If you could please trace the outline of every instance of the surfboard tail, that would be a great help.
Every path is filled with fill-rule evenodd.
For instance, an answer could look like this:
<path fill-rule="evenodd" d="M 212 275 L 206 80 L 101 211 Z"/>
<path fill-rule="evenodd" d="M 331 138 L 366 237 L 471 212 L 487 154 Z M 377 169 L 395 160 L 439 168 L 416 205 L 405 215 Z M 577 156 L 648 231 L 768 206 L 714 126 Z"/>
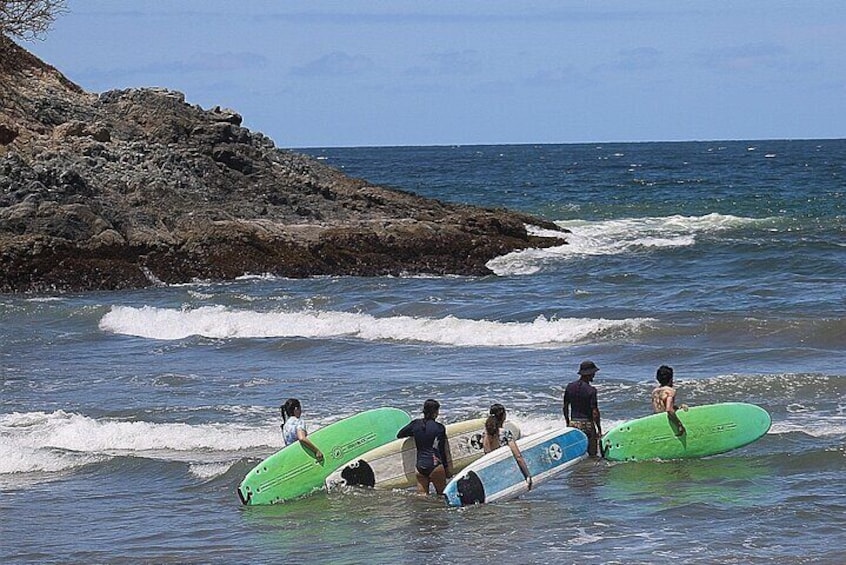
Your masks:
<path fill-rule="evenodd" d="M 236 490 L 238 496 L 240 500 L 243 505 L 250 505 L 250 500 L 252 496 L 252 492 L 247 491 L 246 496 L 239 486 Z"/>

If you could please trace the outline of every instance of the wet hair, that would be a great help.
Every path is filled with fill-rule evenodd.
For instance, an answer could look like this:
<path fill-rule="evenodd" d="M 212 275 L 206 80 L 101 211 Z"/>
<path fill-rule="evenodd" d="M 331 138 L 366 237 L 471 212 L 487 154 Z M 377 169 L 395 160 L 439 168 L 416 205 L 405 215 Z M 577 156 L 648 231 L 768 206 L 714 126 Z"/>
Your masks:
<path fill-rule="evenodd" d="M 656 376 L 657 381 L 663 386 L 667 386 L 673 378 L 673 368 L 666 365 L 662 365 L 657 369 Z"/>
<path fill-rule="evenodd" d="M 423 405 L 423 413 L 424 419 L 434 420 L 438 414 L 440 406 L 439 402 L 433 399 L 427 399 Z"/>
<path fill-rule="evenodd" d="M 490 415 L 485 422 L 485 427 L 486 433 L 490 436 L 494 436 L 498 434 L 499 430 L 503 425 L 506 418 L 506 411 L 504 406 L 500 403 L 496 403 L 491 406 L 489 412 Z"/>
<path fill-rule="evenodd" d="M 288 398 L 285 402 L 280 408 L 281 414 L 284 423 L 289 417 L 293 416 L 295 409 L 300 408 L 301 410 L 301 404 L 299 400 L 295 398 Z"/>

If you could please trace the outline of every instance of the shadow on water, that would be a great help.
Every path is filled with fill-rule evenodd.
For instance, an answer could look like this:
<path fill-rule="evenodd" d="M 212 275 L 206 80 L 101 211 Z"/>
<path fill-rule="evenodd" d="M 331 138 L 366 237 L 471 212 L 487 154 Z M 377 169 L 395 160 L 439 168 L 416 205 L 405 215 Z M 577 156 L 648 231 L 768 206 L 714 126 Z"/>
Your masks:
<path fill-rule="evenodd" d="M 440 497 L 420 497 L 411 490 L 378 491 L 367 489 L 346 489 L 328 494 L 323 492 L 278 505 L 244 508 L 242 514 L 244 529 L 252 532 L 253 542 L 259 545 L 262 553 L 284 556 L 284 560 L 327 563 L 358 563 L 364 561 L 376 563 L 405 563 L 414 555 L 413 562 L 428 562 L 451 560 L 487 562 L 492 555 L 512 555 L 521 552 L 514 544 L 526 543 L 525 551 L 536 551 L 526 540 L 526 528 L 544 526 L 530 500 L 517 500 L 502 504 L 479 506 L 461 509 L 448 508 Z M 515 537 L 517 531 L 524 533 Z"/>
<path fill-rule="evenodd" d="M 757 506 L 767 494 L 768 488 L 765 484 L 777 473 L 764 460 L 745 457 L 723 457 L 662 461 L 626 462 L 609 464 L 605 484 L 600 488 L 603 498 L 616 502 L 635 502 L 643 504 L 657 511 L 690 504 L 704 504 L 723 507 Z"/>
<path fill-rule="evenodd" d="M 401 562 L 410 550 L 425 552 L 425 547 L 416 546 L 416 539 L 436 540 L 439 533 L 448 528 L 447 510 L 440 499 L 419 497 L 409 491 L 378 491 L 367 489 L 346 489 L 332 493 L 318 492 L 313 495 L 271 506 L 244 507 L 242 514 L 245 527 L 255 533 L 263 549 L 291 561 L 331 563 L 354 563 L 366 554 L 370 562 Z"/>

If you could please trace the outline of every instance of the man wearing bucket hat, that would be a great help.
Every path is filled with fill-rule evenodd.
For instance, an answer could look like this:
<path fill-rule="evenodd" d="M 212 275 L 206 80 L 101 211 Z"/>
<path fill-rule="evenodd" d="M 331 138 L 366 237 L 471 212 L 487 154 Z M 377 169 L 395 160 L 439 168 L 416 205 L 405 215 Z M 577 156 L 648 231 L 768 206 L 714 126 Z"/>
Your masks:
<path fill-rule="evenodd" d="M 578 372 L 580 378 L 568 384 L 565 390 L 563 398 L 563 412 L 566 424 L 583 431 L 588 436 L 588 455 L 596 457 L 599 452 L 599 445 L 602 434 L 601 430 L 600 417 L 597 400 L 597 389 L 590 385 L 599 369 L 593 361 L 585 360 L 580 365 Z"/>

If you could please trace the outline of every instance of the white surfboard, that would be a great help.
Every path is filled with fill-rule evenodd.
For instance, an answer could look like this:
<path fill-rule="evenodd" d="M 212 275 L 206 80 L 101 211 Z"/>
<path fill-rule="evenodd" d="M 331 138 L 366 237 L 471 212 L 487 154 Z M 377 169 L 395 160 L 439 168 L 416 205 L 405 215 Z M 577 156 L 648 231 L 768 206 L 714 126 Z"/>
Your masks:
<path fill-rule="evenodd" d="M 528 491 L 528 485 L 509 447 L 503 446 L 479 459 L 454 476 L 444 490 L 448 506 L 465 506 L 481 503 L 489 503 L 514 498 Z M 566 427 L 537 433 L 521 439 L 516 442 L 525 460 L 532 479 L 532 490 L 587 457 L 587 436 L 578 429 Z"/>
<path fill-rule="evenodd" d="M 417 452 L 413 438 L 401 438 L 372 450 L 329 475 L 325 482 L 327 489 L 331 490 L 347 486 L 365 486 L 381 489 L 408 488 L 416 484 L 416 464 Z M 450 472 L 455 474 L 484 455 L 482 440 L 485 418 L 479 418 L 446 425 L 447 441 L 447 453 Z M 504 425 L 517 440 L 520 436 L 519 427 L 509 421 Z"/>

